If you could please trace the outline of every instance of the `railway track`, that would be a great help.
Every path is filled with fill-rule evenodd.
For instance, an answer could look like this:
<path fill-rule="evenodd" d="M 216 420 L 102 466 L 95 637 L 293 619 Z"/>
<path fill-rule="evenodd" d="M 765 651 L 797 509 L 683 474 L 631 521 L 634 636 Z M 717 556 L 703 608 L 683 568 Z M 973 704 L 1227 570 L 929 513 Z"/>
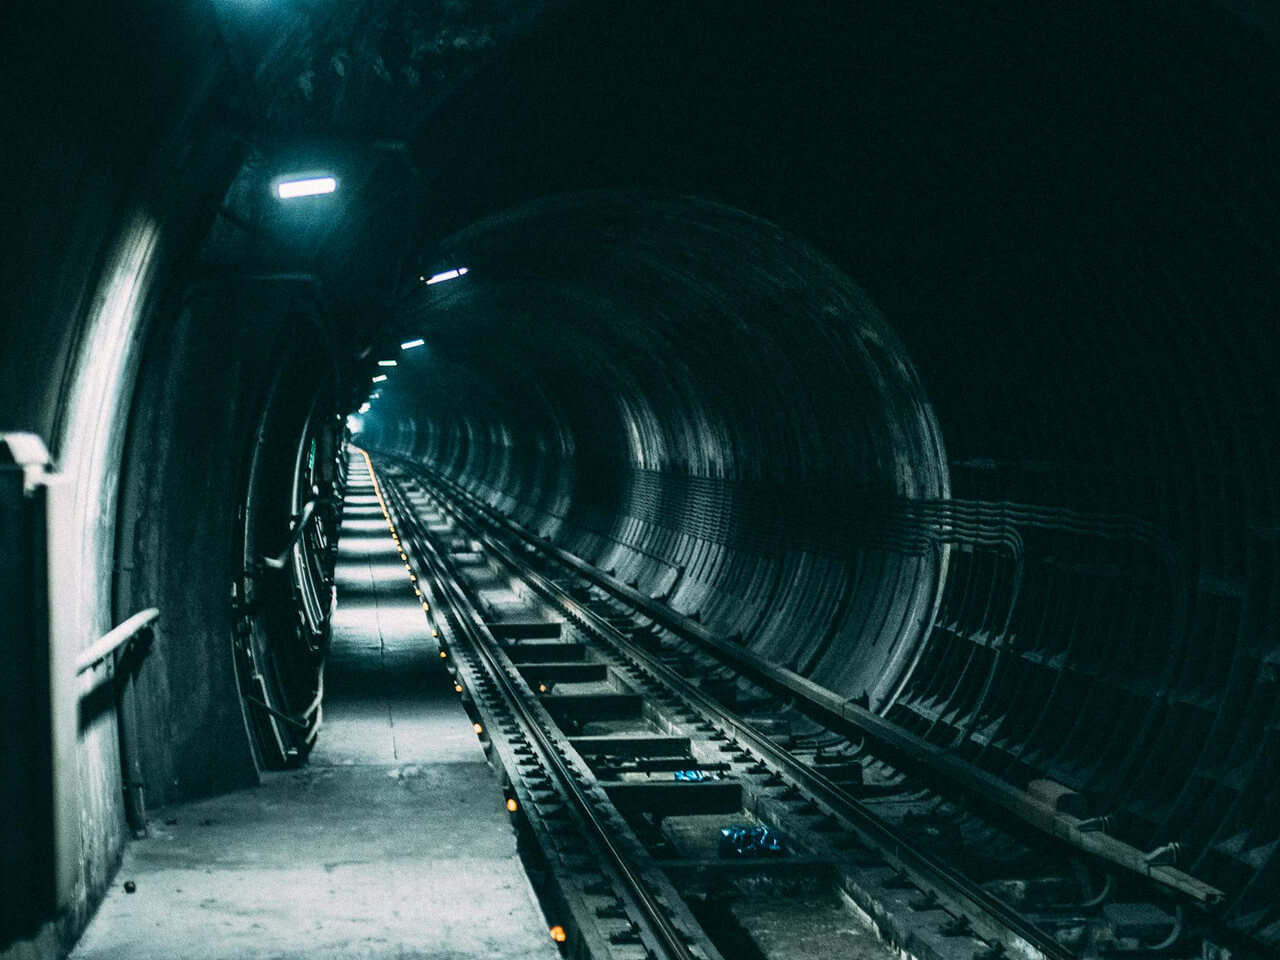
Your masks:
<path fill-rule="evenodd" d="M 1086 856 L 1039 823 L 1005 823 L 998 804 L 972 803 L 945 774 L 940 785 L 857 725 L 838 721 L 737 657 L 675 630 L 609 577 L 520 531 L 446 482 L 403 464 L 386 464 L 376 474 L 391 530 L 469 711 L 503 780 L 523 851 L 556 936 L 573 957 L 829 957 L 849 952 L 856 925 L 881 941 L 856 947 L 928 958 L 1065 958 L 1108 955 L 1200 955 L 1186 934 L 1182 904 L 1212 902 L 1212 892 L 1175 871 L 1152 876 L 1152 866 Z M 1096 880 L 1097 861 L 1119 868 Z M 763 832 L 778 848 L 750 845 Z"/>

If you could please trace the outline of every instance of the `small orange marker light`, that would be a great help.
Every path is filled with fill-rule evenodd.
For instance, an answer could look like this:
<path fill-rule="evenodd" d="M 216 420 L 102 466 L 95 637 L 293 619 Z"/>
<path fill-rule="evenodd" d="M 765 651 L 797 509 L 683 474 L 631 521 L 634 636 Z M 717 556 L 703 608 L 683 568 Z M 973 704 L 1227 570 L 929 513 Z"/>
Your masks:
<path fill-rule="evenodd" d="M 455 684 L 454 686 L 455 692 L 461 694 L 465 688 L 460 684 Z"/>
<path fill-rule="evenodd" d="M 439 652 L 439 656 L 442 660 L 443 659 L 447 658 L 447 652 L 444 650 L 440 650 Z"/>
<path fill-rule="evenodd" d="M 479 722 L 473 723 L 473 729 L 476 734 L 480 734 L 484 731 L 482 726 Z"/>
<path fill-rule="evenodd" d="M 546 693 L 548 689 L 547 685 L 544 683 L 540 683 L 538 689 L 540 693 Z"/>
<path fill-rule="evenodd" d="M 558 943 L 564 943 L 567 939 L 567 935 L 565 929 L 560 925 L 555 925 L 550 928 L 549 932 L 552 939 Z"/>
<path fill-rule="evenodd" d="M 434 638 L 438 637 L 438 632 L 437 630 L 433 628 L 432 631 L 432 637 Z"/>
<path fill-rule="evenodd" d="M 516 812 L 518 808 L 518 804 L 515 798 L 508 798 L 506 801 L 506 809 L 512 813 Z"/>

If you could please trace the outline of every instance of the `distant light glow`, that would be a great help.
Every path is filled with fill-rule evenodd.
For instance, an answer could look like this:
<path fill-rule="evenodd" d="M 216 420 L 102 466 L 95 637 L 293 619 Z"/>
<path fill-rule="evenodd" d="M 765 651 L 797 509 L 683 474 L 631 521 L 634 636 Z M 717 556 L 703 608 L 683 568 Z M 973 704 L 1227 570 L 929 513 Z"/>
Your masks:
<path fill-rule="evenodd" d="M 364 402 L 360 407 L 358 411 L 359 414 L 363 414 L 367 413 L 371 408 L 371 404 L 368 402 Z"/>
<path fill-rule="evenodd" d="M 464 267 L 460 267 L 439 273 L 434 275 L 425 281 L 427 285 L 430 285 L 457 278 L 468 273 L 468 268 Z"/>
<path fill-rule="evenodd" d="M 398 365 L 396 360 L 378 360 L 378 366 L 383 367 L 394 367 Z"/>
<path fill-rule="evenodd" d="M 361 432 L 362 421 L 357 415 L 348 415 L 346 422 L 348 431 L 353 434 Z"/>
<path fill-rule="evenodd" d="M 337 181 L 333 176 L 322 177 L 293 180 L 281 182 L 277 186 L 277 193 L 280 199 L 288 199 L 334 193 L 337 188 Z"/>
<path fill-rule="evenodd" d="M 386 381 L 388 378 L 386 374 L 380 374 L 372 378 L 372 382 L 377 383 Z"/>
<path fill-rule="evenodd" d="M 401 344 L 401 349 L 406 350 L 422 346 L 426 343 L 422 338 L 406 341 Z"/>

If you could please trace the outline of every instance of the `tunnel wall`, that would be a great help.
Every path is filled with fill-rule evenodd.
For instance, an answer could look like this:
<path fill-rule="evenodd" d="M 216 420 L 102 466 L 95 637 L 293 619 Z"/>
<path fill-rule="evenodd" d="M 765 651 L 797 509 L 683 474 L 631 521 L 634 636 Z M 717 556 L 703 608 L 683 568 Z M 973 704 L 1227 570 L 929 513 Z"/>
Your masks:
<path fill-rule="evenodd" d="M 412 416 L 416 441 L 388 447 L 432 465 L 536 532 L 733 636 L 851 698 L 864 696 L 889 718 L 1020 786 L 1047 777 L 1078 791 L 1119 837 L 1144 849 L 1179 842 L 1182 867 L 1228 892 L 1227 914 L 1238 927 L 1275 940 L 1277 718 L 1277 380 L 1276 271 L 1266 263 L 1271 197 L 1247 176 L 1214 184 L 1257 202 L 1252 217 L 1239 202 L 1187 204 L 1185 182 L 1138 183 L 1152 171 L 1110 154 L 1095 192 L 1080 192 L 1095 157 L 1079 157 L 1005 225 L 1025 241 L 1002 250 L 1005 272 L 994 274 L 987 245 L 965 257 L 938 223 L 935 258 L 962 257 L 972 276 L 951 263 L 908 283 L 901 264 L 872 278 L 938 415 L 951 479 L 947 496 L 868 483 L 855 458 L 899 416 L 870 403 L 845 407 L 810 376 L 813 354 L 791 366 L 770 325 L 786 315 L 796 336 L 815 335 L 790 312 L 793 279 L 764 238 L 760 263 L 733 249 L 699 249 L 678 223 L 638 224 L 615 212 L 567 228 L 575 240 L 558 242 L 555 212 L 513 216 L 534 256 L 480 229 L 444 247 L 471 274 L 406 313 L 403 328 L 428 338 L 426 367 L 400 370 L 405 385 L 387 393 L 389 421 Z M 935 610 L 896 600 L 922 571 L 902 558 L 946 557 L 945 589 Z M 715 301 L 725 287 L 746 290 L 736 331 L 718 325 Z M 923 615 L 922 640 L 885 657 L 885 639 Z M 1121 115 L 1100 117 L 1096 149 L 1123 142 Z M 753 332 L 776 338 L 760 355 L 741 345 Z M 1095 227 L 1104 209 L 1113 232 L 1104 238 Z M 1172 209 L 1153 203 L 1152 189 L 1170 198 Z"/>
<path fill-rule="evenodd" d="M 274 658 L 297 637 L 301 589 L 321 594 L 309 626 L 327 630 L 328 599 L 323 553 L 315 560 L 321 583 L 294 583 L 296 563 L 271 580 L 246 614 L 244 581 L 286 542 L 294 515 L 298 450 L 316 436 L 321 459 L 337 455 L 336 375 L 330 331 L 317 319 L 329 306 L 303 271 L 289 269 L 298 253 L 288 228 L 305 244 L 309 222 L 285 222 L 283 232 L 251 226 L 226 205 L 265 109 L 219 25 L 215 5 L 142 1 L 129 4 L 53 4 L 11 17 L 13 56 L 3 63 L 4 163 L 3 221 L 22 251 L 0 261 L 0 429 L 33 431 L 47 442 L 66 493 L 57 521 L 50 605 L 77 651 L 138 610 L 154 604 L 161 612 L 156 638 L 136 669 L 140 784 L 151 807 L 254 783 L 262 756 L 243 712 L 232 653 L 245 621 L 271 614 L 271 628 L 262 632 L 263 671 L 279 678 L 262 696 L 274 709 L 293 710 L 280 691 L 311 699 L 318 663 L 277 665 Z M 80 733 L 75 771 L 78 874 L 70 900 L 56 916 L 29 916 L 21 930 L 0 929 L 0 955 L 6 959 L 65 955 L 92 913 L 114 874 L 128 835 L 121 764 L 120 686 L 102 666 L 80 682 Z M 303 539 L 321 544 L 332 534 L 332 508 L 321 507 Z M 266 387 L 287 372 L 291 404 L 270 405 Z M 246 479 L 252 459 L 266 478 L 251 491 Z M 269 184 L 253 181 L 254 200 L 263 208 Z M 246 516 L 252 511 L 262 524 L 246 538 Z M 272 441 L 264 453 L 254 442 L 260 432 Z"/>
<path fill-rule="evenodd" d="M 13 42 L 22 52 L 3 67 L 6 180 L 3 215 L 7 234 L 22 252 L 0 260 L 0 429 L 33 431 L 47 443 L 63 487 L 53 556 L 52 601 L 60 627 L 80 650 L 136 610 L 116 608 L 113 590 L 117 495 L 130 406 L 144 344 L 186 245 L 205 229 L 217 186 L 235 160 L 235 149 L 224 131 L 206 126 L 199 111 L 219 81 L 219 65 L 203 57 L 210 24 L 183 6 L 138 6 L 124 22 L 106 5 L 71 10 L 49 6 L 29 22 L 20 14 Z M 57 917 L 32 916 L 20 931 L 0 931 L 0 957 L 58 956 L 72 943 L 110 882 L 127 836 L 112 682 L 100 668 L 76 681 L 80 699 L 75 780 L 79 842 L 78 873 L 69 901 Z M 158 34 L 171 35 L 164 56 L 137 56 Z M 30 639 L 5 634 L 2 645 Z"/>
<path fill-rule="evenodd" d="M 223 283 L 201 290 L 152 341 L 134 407 L 122 502 L 118 552 L 120 573 L 114 585 L 123 607 L 162 606 L 164 631 L 139 676 L 140 709 L 146 718 L 141 737 L 141 761 L 150 805 L 157 806 L 257 783 L 257 768 L 240 701 L 233 659 L 233 593 L 244 569 L 236 534 L 242 523 L 249 461 L 272 379 L 278 375 L 282 354 L 258 349 L 263 342 L 279 342 L 290 308 L 288 290 L 273 294 Z M 292 447 L 276 451 L 291 462 Z"/>
<path fill-rule="evenodd" d="M 331 581 L 322 548 L 313 584 L 299 575 L 295 559 L 276 571 L 263 560 L 279 556 L 308 499 L 334 496 L 333 473 L 320 463 L 339 454 L 331 346 L 315 334 L 323 308 L 310 284 L 218 275 L 193 284 L 175 301 L 173 318 L 159 327 L 149 343 L 132 409 L 120 507 L 115 590 L 121 608 L 161 607 L 165 631 L 139 675 L 140 758 L 149 806 L 162 806 L 255 784 L 260 770 L 296 764 L 310 747 L 265 708 L 248 704 L 242 691 L 283 716 L 298 716 L 316 695 L 320 659 L 312 646 L 326 647 Z M 316 508 L 304 537 L 332 537 L 336 513 L 330 503 Z M 299 592 L 312 589 L 320 596 L 304 619 Z M 313 489 L 306 477 L 328 477 Z"/>
<path fill-rule="evenodd" d="M 481 224 L 450 241 L 451 250 L 472 268 L 440 320 L 421 316 L 428 344 L 419 357 L 407 352 L 368 419 L 375 432 L 387 404 L 386 438 L 372 432 L 368 441 L 428 461 L 537 532 L 722 632 L 848 696 L 881 701 L 913 658 L 944 578 L 946 548 L 897 550 L 891 529 L 866 504 L 944 497 L 949 486 L 944 454 L 930 405 L 905 353 L 870 301 L 816 253 L 772 225 L 720 206 L 678 197 L 600 193 L 547 200 Z M 407 445 L 395 412 L 412 408 L 416 429 Z M 501 263 L 501 277 L 488 281 L 488 265 Z"/>
<path fill-rule="evenodd" d="M 947 547 L 946 589 L 906 683 L 882 686 L 878 710 L 1019 785 L 1046 776 L 1081 791 L 1095 812 L 1110 815 L 1119 837 L 1145 848 L 1180 841 L 1180 866 L 1227 890 L 1231 922 L 1280 947 L 1280 803 L 1277 729 L 1279 445 L 1278 231 L 1275 45 L 1208 5 L 951 6 L 907 3 L 806 12 L 780 23 L 769 11 L 699 7 L 654 22 L 647 10 L 619 4 L 604 26 L 585 13 L 441 110 L 432 136 L 465 145 L 468 189 L 443 209 L 461 221 L 556 189 L 621 181 L 690 191 L 763 216 L 813 245 L 863 288 L 902 340 L 937 414 L 951 475 L 950 497 L 905 504 L 861 500 L 899 551 Z M 785 499 L 839 506 L 839 493 L 690 470 L 677 462 L 654 471 L 626 454 L 634 434 L 687 435 L 689 411 L 716 408 L 706 397 L 674 402 L 663 384 L 599 376 L 585 401 L 562 381 L 591 379 L 602 358 L 584 350 L 554 378 L 513 368 L 500 342 L 485 356 L 455 357 L 475 380 L 524 378 L 524 389 L 508 398 L 464 387 L 461 373 L 406 406 L 418 423 L 418 454 L 561 543 L 660 592 L 683 561 L 719 580 L 725 597 L 701 612 L 727 633 L 767 624 L 749 613 L 766 603 L 785 610 L 790 634 L 822 635 L 802 597 L 822 585 L 856 581 L 847 569 L 778 578 L 784 546 L 762 544 Z M 571 354 L 579 293 L 572 256 L 524 277 L 506 309 L 513 327 L 536 320 Z M 606 339 L 654 302 L 654 286 L 629 276 L 620 259 L 593 316 Z M 690 544 L 717 527 L 745 530 L 779 566 L 700 564 Z M 428 336 L 434 327 L 475 322 L 464 296 L 441 291 L 397 331 Z M 444 243 L 428 263 L 475 262 L 467 283 L 509 271 L 509 249 L 486 264 L 481 251 Z M 708 604 L 688 582 L 671 599 L 690 613 Z M 437 159 L 436 182 L 454 182 L 462 156 Z M 653 331 L 652 352 L 701 349 Z M 664 279 L 687 269 L 676 241 L 662 267 Z M 859 625 L 896 615 L 888 605 L 859 612 Z M 615 470 L 581 462 L 584 447 L 618 465 Z M 452 392 L 467 396 L 474 413 L 460 417 Z M 770 652 L 785 663 L 792 647 L 781 640 Z"/>

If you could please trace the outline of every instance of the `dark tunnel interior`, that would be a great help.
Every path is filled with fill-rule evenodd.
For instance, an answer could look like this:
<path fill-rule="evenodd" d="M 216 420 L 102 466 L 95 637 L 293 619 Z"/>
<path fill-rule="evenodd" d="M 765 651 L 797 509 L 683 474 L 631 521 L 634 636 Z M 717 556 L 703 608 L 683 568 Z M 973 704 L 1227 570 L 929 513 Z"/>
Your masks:
<path fill-rule="evenodd" d="M 88 642 L 140 608 L 161 608 L 165 632 L 132 690 L 136 748 L 151 806 L 223 792 L 305 760 L 316 733 L 291 721 L 319 703 L 330 603 L 322 554 L 338 517 L 333 466 L 346 438 L 389 459 L 418 464 L 526 529 L 776 664 L 1017 786 L 1046 777 L 1085 795 L 1139 849 L 1177 841 L 1180 867 L 1226 892 L 1224 922 L 1249 950 L 1280 951 L 1280 179 L 1280 20 L 1268 3 L 692 3 L 359 0 L 48 4 L 7 14 L 15 40 L 3 76 L 6 256 L 0 263 L 0 429 L 39 435 L 57 475 L 53 630 Z M 0 933 L 69 946 L 102 896 L 131 828 L 120 719 L 81 705 L 76 740 L 79 858 L 69 867 L 74 895 L 54 910 L 13 906 Z M 30 722 L 16 680 L 3 683 L 6 763 L 17 763 Z M 291 205 L 272 192 L 283 178 L 334 175 L 337 191 Z M 16 844 L 0 860 L 6 874 L 31 867 L 36 847 Z M 317 533 L 289 543 L 290 524 L 311 500 Z M 4 643 L 14 665 L 29 656 L 21 617 Z M 257 560 L 298 549 L 298 561 L 280 570 Z M 31 589 L 12 573 L 12 610 Z"/>

